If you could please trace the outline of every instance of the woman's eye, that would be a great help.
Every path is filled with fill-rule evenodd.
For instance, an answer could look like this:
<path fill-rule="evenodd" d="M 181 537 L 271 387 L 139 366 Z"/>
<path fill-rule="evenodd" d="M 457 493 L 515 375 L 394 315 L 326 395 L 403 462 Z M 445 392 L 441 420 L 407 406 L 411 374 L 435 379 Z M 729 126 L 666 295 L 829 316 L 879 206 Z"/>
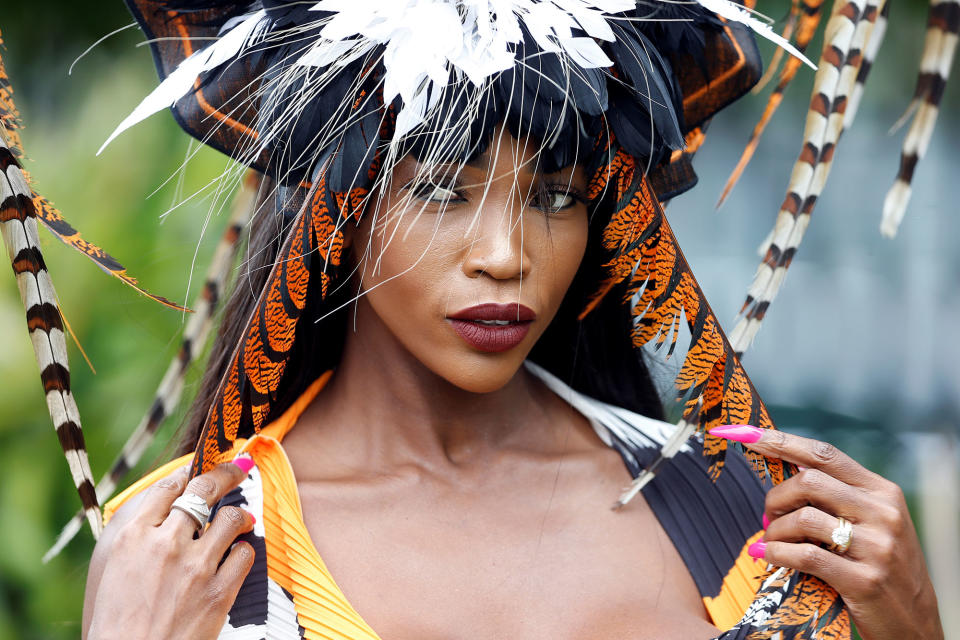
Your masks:
<path fill-rule="evenodd" d="M 566 190 L 549 190 L 538 196 L 535 206 L 550 213 L 555 213 L 566 209 L 576 204 L 578 198 L 570 192 Z"/>
<path fill-rule="evenodd" d="M 463 199 L 458 192 L 452 189 L 431 183 L 422 183 L 407 187 L 414 197 L 428 202 L 441 204 L 449 202 L 462 201 Z"/>

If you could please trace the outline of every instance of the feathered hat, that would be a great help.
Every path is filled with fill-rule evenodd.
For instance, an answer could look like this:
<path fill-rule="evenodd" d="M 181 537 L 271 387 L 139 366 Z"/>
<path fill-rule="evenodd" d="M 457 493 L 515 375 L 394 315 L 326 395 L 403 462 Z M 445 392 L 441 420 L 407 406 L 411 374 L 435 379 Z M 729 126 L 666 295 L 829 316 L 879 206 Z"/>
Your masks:
<path fill-rule="evenodd" d="M 540 165 L 549 172 L 579 160 L 589 167 L 591 198 L 609 193 L 614 206 L 602 241 L 611 253 L 606 281 L 594 300 L 616 287 L 641 323 L 633 343 L 664 342 L 685 315 L 692 334 L 690 353 L 677 386 L 687 405 L 679 440 L 721 421 L 749 421 L 770 427 L 770 419 L 720 330 L 677 247 L 659 204 L 695 182 L 685 137 L 695 143 L 709 117 L 749 89 L 759 77 L 760 61 L 749 28 L 777 37 L 738 5 L 725 2 L 688 3 L 604 1 L 404 2 L 202 2 L 198 1 L 130 2 L 132 11 L 149 37 L 162 82 L 109 138 L 159 109 L 172 107 L 177 120 L 189 134 L 278 179 L 281 211 L 300 201 L 279 258 L 210 412 L 193 467 L 196 473 L 220 461 L 234 438 L 257 431 L 265 422 L 281 381 L 308 287 L 316 286 L 324 297 L 340 265 L 343 221 L 360 216 L 375 181 L 408 152 L 427 162 L 462 160 L 482 152 L 499 122 L 540 141 Z M 722 464 L 725 441 L 707 436 L 716 473 Z M 780 462 L 755 459 L 759 470 L 781 478 Z M 633 494 L 650 476 L 636 482 Z"/>

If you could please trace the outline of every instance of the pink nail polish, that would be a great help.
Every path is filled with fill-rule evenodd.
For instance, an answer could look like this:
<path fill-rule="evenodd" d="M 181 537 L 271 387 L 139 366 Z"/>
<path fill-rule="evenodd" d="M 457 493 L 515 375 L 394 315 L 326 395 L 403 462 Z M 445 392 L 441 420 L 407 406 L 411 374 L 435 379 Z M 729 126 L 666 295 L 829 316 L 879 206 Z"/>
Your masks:
<path fill-rule="evenodd" d="M 252 521 L 252 524 L 256 525 L 257 520 L 255 516 L 252 512 L 247 511 L 247 512 L 250 517 Z"/>
<path fill-rule="evenodd" d="M 712 428 L 709 432 L 711 435 L 724 438 L 728 440 L 749 444 L 757 442 L 763 434 L 764 430 L 750 425 L 723 425 Z"/>
<path fill-rule="evenodd" d="M 762 527 L 763 529 L 767 529 L 769 527 L 770 521 L 766 513 L 764 513 L 762 519 Z"/>
<path fill-rule="evenodd" d="M 245 456 L 239 456 L 233 460 L 233 464 L 234 464 L 242 470 L 244 474 L 248 474 L 250 470 L 255 464 L 251 457 Z"/>
<path fill-rule="evenodd" d="M 766 543 L 762 540 L 754 543 L 749 546 L 747 551 L 750 556 L 756 559 L 761 559 L 765 557 Z"/>

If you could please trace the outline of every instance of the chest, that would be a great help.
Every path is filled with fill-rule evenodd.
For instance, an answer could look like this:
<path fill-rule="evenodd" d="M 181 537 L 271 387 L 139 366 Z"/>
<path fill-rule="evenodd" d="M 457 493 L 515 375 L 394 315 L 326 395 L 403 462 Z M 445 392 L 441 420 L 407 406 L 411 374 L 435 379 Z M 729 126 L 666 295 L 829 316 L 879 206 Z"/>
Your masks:
<path fill-rule="evenodd" d="M 389 483 L 376 488 L 321 482 L 302 482 L 299 488 L 307 530 L 329 570 L 350 603 L 383 639 L 515 638 L 711 638 L 715 636 L 690 575 L 653 513 L 641 499 L 619 513 L 608 508 L 617 483 L 600 481 L 584 487 L 558 473 L 549 491 L 520 482 L 487 488 L 440 485 L 422 481 Z"/>

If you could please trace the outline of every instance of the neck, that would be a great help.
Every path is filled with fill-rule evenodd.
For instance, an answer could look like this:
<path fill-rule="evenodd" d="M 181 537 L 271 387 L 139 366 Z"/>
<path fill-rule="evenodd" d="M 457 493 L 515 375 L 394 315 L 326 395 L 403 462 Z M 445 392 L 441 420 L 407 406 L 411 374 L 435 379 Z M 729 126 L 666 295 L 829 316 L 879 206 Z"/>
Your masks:
<path fill-rule="evenodd" d="M 410 464 L 431 468 L 472 465 L 488 460 L 509 447 L 535 450 L 560 446 L 553 419 L 560 412 L 573 415 L 573 411 L 522 367 L 501 389 L 486 393 L 474 393 L 460 388 L 437 375 L 410 354 L 385 327 L 376 327 L 375 314 L 361 298 L 350 325 L 341 362 L 330 382 L 300 421 L 310 428 L 294 430 L 298 438 L 322 438 L 323 446 L 303 442 L 312 450 L 329 451 L 341 470 L 394 468 Z"/>

